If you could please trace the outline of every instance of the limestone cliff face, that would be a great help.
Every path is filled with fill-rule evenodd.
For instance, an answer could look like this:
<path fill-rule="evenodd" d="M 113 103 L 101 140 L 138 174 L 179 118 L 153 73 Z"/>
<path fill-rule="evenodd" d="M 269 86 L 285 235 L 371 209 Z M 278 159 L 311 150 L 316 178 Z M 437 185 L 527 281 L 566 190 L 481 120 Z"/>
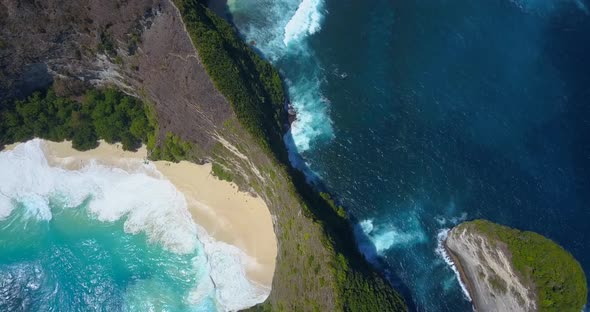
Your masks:
<path fill-rule="evenodd" d="M 528 312 L 537 310 L 533 288 L 516 273 L 511 263 L 511 256 L 505 244 L 496 240 L 492 240 L 486 235 L 468 226 L 458 226 L 450 231 L 445 243 L 447 249 L 460 272 L 462 281 L 466 286 L 472 298 L 475 309 L 482 312 L 491 311 L 515 311 Z"/>
<path fill-rule="evenodd" d="M 95 1 L 30 1 L 0 0 L 0 92 L 0 99 L 27 94 L 32 89 L 49 85 L 56 78 L 70 87 L 79 81 L 95 85 L 114 84 L 127 92 L 150 100 L 155 106 L 163 133 L 170 131 L 199 143 L 206 154 L 215 143 L 215 129 L 232 116 L 231 107 L 209 79 L 185 30 L 180 15 L 170 1 L 154 0 L 119 1 L 115 0 Z"/>

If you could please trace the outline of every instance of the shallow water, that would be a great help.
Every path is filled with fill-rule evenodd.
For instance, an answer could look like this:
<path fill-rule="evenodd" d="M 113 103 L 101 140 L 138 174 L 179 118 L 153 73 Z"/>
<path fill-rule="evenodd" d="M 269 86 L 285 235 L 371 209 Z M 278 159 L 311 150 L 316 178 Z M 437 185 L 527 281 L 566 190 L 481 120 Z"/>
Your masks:
<path fill-rule="evenodd" d="M 214 240 L 190 218 L 184 196 L 168 181 L 161 178 L 153 165 L 137 160 L 137 170 L 131 172 L 91 162 L 79 170 L 69 170 L 49 165 L 39 139 L 18 145 L 14 150 L 0 153 L 0 268 L 0 311 L 225 311 L 249 307 L 264 300 L 266 296 L 246 279 L 238 248 Z"/>
<path fill-rule="evenodd" d="M 294 0 L 266 1 L 242 0 L 229 3 L 233 21 L 248 42 L 254 41 L 260 52 L 275 64 L 286 78 L 291 99 L 298 112 L 298 119 L 286 140 L 294 155 L 292 160 L 333 192 L 359 221 L 358 231 L 361 248 L 369 257 L 383 259 L 391 279 L 418 311 L 470 311 L 470 305 L 462 291 L 452 270 L 437 250 L 442 231 L 465 219 L 482 218 L 523 229 L 536 231 L 560 243 L 580 261 L 586 272 L 590 272 L 590 235 L 586 229 L 590 219 L 590 121 L 590 17 L 584 0 L 516 0 L 468 1 L 425 0 L 413 1 Z"/>

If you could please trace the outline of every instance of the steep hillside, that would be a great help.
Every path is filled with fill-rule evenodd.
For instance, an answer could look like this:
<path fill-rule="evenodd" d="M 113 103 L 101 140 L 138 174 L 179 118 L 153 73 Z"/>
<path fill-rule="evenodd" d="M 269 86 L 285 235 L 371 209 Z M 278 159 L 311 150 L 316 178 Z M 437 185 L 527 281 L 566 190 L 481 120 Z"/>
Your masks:
<path fill-rule="evenodd" d="M 277 265 L 271 295 L 265 304 L 256 308 L 280 311 L 402 311 L 406 309 L 403 301 L 384 279 L 373 271 L 356 249 L 351 229 L 344 213 L 325 194 L 321 196 L 307 185 L 302 174 L 290 168 L 281 138 L 284 127 L 284 97 L 280 80 L 275 70 L 250 50 L 239 38 L 232 27 L 194 0 L 146 0 L 67 2 L 54 0 L 34 1 L 0 0 L 0 101 L 29 94 L 33 89 L 42 89 L 52 84 L 57 96 L 79 97 L 87 86 L 113 86 L 148 103 L 158 120 L 154 145 L 162 147 L 170 133 L 190 144 L 190 150 L 181 156 L 195 162 L 213 162 L 218 175 L 263 198 L 273 214 L 275 232 L 279 241 Z"/>

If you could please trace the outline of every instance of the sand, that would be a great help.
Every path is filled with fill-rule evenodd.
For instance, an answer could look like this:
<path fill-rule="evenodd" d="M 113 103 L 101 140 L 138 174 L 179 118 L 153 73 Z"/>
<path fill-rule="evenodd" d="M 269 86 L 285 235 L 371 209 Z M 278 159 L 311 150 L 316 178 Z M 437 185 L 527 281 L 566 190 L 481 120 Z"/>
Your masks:
<path fill-rule="evenodd" d="M 236 246 L 246 253 L 249 259 L 245 265 L 247 277 L 253 282 L 269 288 L 271 287 L 275 266 L 277 247 L 271 216 L 266 205 L 263 200 L 244 192 L 240 192 L 235 184 L 220 180 L 211 175 L 211 164 L 199 165 L 188 162 L 173 163 L 164 161 L 154 161 L 156 168 L 163 175 L 157 177 L 168 179 L 185 196 L 189 210 L 195 223 L 204 228 L 210 236 L 217 240 Z M 126 170 L 132 170 L 141 167 L 146 160 L 147 152 L 144 146 L 136 152 L 123 151 L 121 144 L 108 144 L 101 141 L 99 147 L 90 151 L 82 152 L 73 149 L 70 142 L 63 142 L 59 143 L 44 141 L 44 149 L 50 163 L 74 170 L 79 168 L 89 161 L 94 160 L 101 164 L 120 168 Z M 16 145 L 6 146 L 6 149 L 11 149 Z"/>

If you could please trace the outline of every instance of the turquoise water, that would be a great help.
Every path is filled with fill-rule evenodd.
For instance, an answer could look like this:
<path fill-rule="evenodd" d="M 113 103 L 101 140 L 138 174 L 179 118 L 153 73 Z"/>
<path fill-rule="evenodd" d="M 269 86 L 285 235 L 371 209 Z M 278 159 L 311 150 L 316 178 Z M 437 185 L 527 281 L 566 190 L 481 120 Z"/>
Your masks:
<path fill-rule="evenodd" d="M 246 279 L 242 258 L 243 254 L 238 248 L 213 240 L 204 230 L 194 223 L 188 213 L 185 199 L 170 182 L 162 178 L 151 164 L 144 164 L 140 159 L 127 162 L 124 169 L 107 167 L 94 162 L 85 165 L 79 170 L 67 170 L 50 164 L 44 154 L 42 141 L 34 140 L 18 146 L 12 151 L 0 153 L 0 169 L 2 176 L 0 183 L 0 311 L 226 311 L 249 307 L 265 299 L 270 290 L 253 284 Z"/>
<path fill-rule="evenodd" d="M 76 207 L 64 207 L 58 195 L 48 200 L 52 216 L 51 220 L 40 220 L 30 214 L 32 204 L 15 201 L 15 209 L 8 218 L 0 222 L 0 286 L 2 290 L 0 310 L 5 311 L 19 310 L 46 311 L 57 308 L 61 311 L 76 311 L 81 309 L 117 311 L 215 311 L 215 304 L 212 298 L 205 298 L 197 305 L 192 305 L 187 302 L 190 293 L 208 273 L 203 267 L 199 269 L 198 260 L 204 257 L 202 249 L 186 254 L 177 254 L 166 250 L 157 244 L 150 244 L 145 234 L 132 235 L 124 232 L 124 219 L 106 223 L 97 220 L 88 210 L 89 198 L 82 204 Z"/>

